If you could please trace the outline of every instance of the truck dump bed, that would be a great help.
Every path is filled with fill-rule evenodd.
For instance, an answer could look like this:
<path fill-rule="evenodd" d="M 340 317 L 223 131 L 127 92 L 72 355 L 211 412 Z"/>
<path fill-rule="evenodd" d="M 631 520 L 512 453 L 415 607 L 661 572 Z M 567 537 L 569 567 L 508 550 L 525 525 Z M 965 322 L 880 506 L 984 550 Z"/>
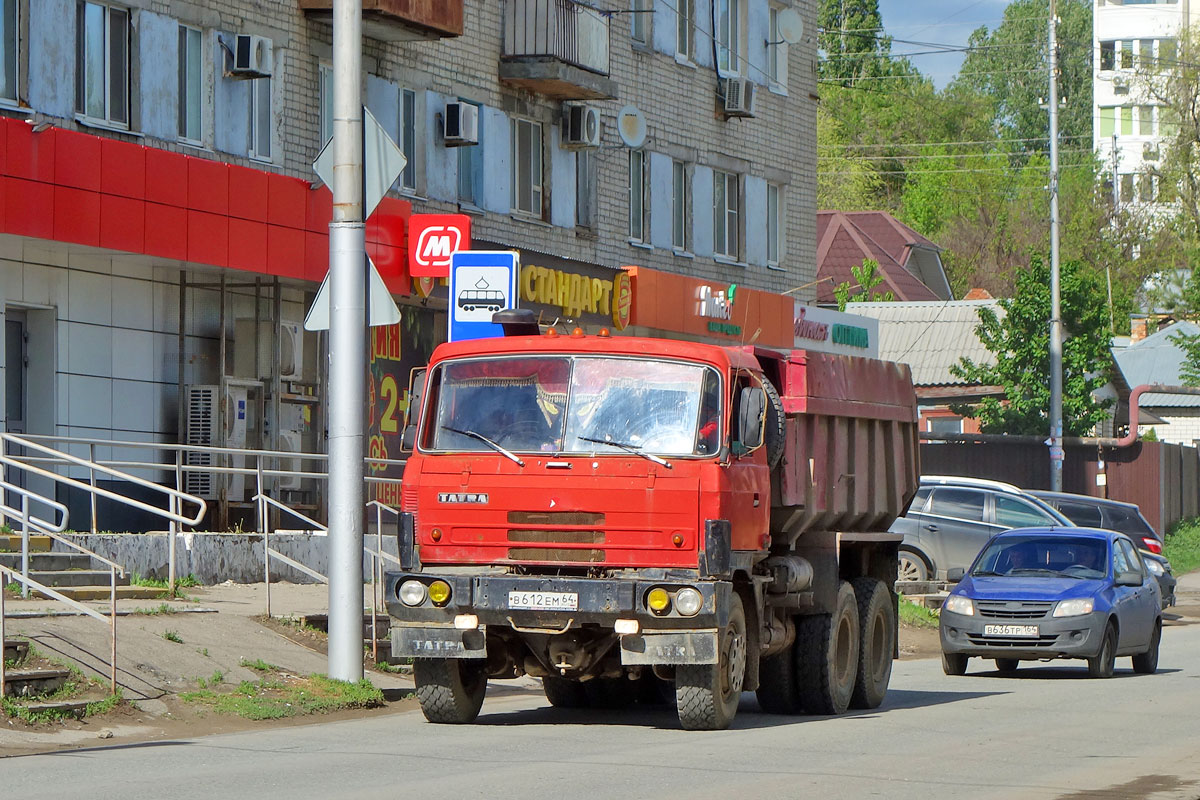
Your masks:
<path fill-rule="evenodd" d="M 786 421 L 785 454 L 772 476 L 772 532 L 776 545 L 790 545 L 807 530 L 883 532 L 904 511 L 919 482 L 916 398 L 908 365 L 866 358 L 796 350 L 778 360 L 778 383 Z"/>

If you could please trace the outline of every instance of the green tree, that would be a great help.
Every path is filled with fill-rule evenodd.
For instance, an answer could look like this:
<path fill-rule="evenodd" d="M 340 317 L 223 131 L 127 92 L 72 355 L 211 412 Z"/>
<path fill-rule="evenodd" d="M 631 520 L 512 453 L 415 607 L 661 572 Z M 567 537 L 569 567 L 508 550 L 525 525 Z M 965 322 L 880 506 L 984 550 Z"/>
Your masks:
<path fill-rule="evenodd" d="M 877 76 L 886 72 L 891 39 L 882 34 L 882 21 L 877 0 L 821 0 L 818 10 L 819 48 L 826 54 L 820 65 L 820 77 L 849 84 L 861 77 Z"/>
<path fill-rule="evenodd" d="M 1049 434 L 1050 371 L 1049 366 L 1050 267 L 1040 256 L 1034 255 L 1028 269 L 1018 272 L 1014 297 L 1000 301 L 1003 318 L 990 307 L 980 308 L 976 335 L 995 358 L 996 364 L 977 363 L 963 357 L 950 371 L 957 377 L 975 385 L 1004 387 L 1005 399 L 985 398 L 979 405 L 955 407 L 956 412 L 979 418 L 984 433 Z M 1091 394 L 1106 383 L 1111 367 L 1109 319 L 1105 286 L 1095 273 L 1072 260 L 1061 263 L 1061 302 L 1064 332 L 1063 357 L 1063 422 L 1065 435 L 1087 435 L 1107 416 L 1111 400 L 1097 401 Z"/>
<path fill-rule="evenodd" d="M 844 282 L 836 286 L 833 291 L 839 311 L 845 312 L 848 304 L 854 302 L 879 301 L 889 302 L 894 300 L 894 293 L 890 290 L 875 292 L 875 288 L 886 280 L 879 270 L 879 263 L 872 259 L 866 259 L 859 265 L 851 267 L 851 273 L 857 283 L 857 287 L 850 282 Z"/>
<path fill-rule="evenodd" d="M 871 162 L 857 156 L 847 148 L 849 140 L 840 124 L 824 105 L 819 105 L 817 112 L 818 151 L 817 198 L 818 208 L 842 210 L 865 210 L 877 207 L 882 188 L 882 182 Z"/>

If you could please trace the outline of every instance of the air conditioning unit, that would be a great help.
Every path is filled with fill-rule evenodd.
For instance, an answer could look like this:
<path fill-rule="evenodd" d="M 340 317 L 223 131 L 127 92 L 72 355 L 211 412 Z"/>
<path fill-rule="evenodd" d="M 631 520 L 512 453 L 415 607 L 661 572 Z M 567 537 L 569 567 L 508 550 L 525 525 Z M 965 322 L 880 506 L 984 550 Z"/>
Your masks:
<path fill-rule="evenodd" d="M 240 34 L 235 37 L 233 52 L 233 63 L 229 73 L 235 77 L 249 79 L 267 77 L 271 76 L 273 63 L 272 40 L 261 36 Z"/>
<path fill-rule="evenodd" d="M 224 399 L 225 404 L 224 415 L 224 439 L 218 445 L 233 448 L 246 448 L 248 425 L 247 420 L 249 412 L 247 388 L 240 386 L 227 386 Z"/>
<path fill-rule="evenodd" d="M 443 117 L 443 138 L 446 146 L 451 147 L 475 145 L 479 143 L 479 108 L 471 103 L 456 101 L 446 102 Z"/>
<path fill-rule="evenodd" d="M 1152 161 L 1158 160 L 1160 156 L 1159 146 L 1157 142 L 1144 142 L 1142 152 L 1143 160 Z"/>
<path fill-rule="evenodd" d="M 600 146 L 601 134 L 600 112 L 598 108 L 584 104 L 569 104 L 564 108 L 562 144 L 563 148 L 594 148 Z"/>
<path fill-rule="evenodd" d="M 302 449 L 302 440 L 301 433 L 297 431 L 286 430 L 280 431 L 278 445 L 281 451 L 300 453 Z M 276 487 L 281 490 L 298 490 L 302 488 L 302 478 L 297 475 L 282 475 L 277 477 Z M 278 458 L 277 462 L 279 470 L 288 470 L 292 472 L 301 472 L 302 459 L 298 458 Z"/>
<path fill-rule="evenodd" d="M 280 326 L 280 377 L 285 380 L 300 380 L 304 367 L 304 331 L 301 322 L 283 320 Z"/>
<path fill-rule="evenodd" d="M 304 368 L 304 331 L 301 322 L 283 320 L 280 324 L 280 350 L 277 362 L 274 337 L 274 323 L 270 320 L 259 320 L 256 325 L 254 318 L 240 318 L 235 321 L 233 344 L 233 375 L 239 378 L 254 379 L 269 379 L 273 377 L 272 369 L 277 363 L 280 378 L 284 380 L 302 380 Z"/>
<path fill-rule="evenodd" d="M 727 78 L 722 80 L 722 87 L 724 106 L 725 116 L 754 117 L 753 108 L 755 89 L 755 84 L 746 78 Z"/>
<path fill-rule="evenodd" d="M 185 443 L 194 446 L 214 446 L 217 421 L 217 398 L 219 387 L 215 385 L 190 385 L 185 388 L 186 420 Z M 184 491 L 207 500 L 216 499 L 213 472 L 184 470 Z M 214 466 L 214 454 L 207 452 L 196 452 L 188 450 L 185 454 L 185 465 L 208 468 Z"/>
<path fill-rule="evenodd" d="M 1130 86 L 1130 80 L 1129 75 L 1117 74 L 1114 75 L 1112 80 L 1114 89 L 1119 92 L 1125 92 L 1129 90 Z"/>

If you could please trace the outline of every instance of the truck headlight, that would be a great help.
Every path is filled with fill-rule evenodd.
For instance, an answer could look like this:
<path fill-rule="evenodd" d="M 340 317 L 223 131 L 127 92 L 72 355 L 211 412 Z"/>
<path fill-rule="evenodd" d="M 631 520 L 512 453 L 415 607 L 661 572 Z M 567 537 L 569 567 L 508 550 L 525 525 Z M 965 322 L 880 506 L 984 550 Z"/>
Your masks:
<path fill-rule="evenodd" d="M 703 606 L 703 598 L 700 592 L 690 586 L 677 591 L 675 598 L 675 607 L 677 612 L 682 616 L 688 617 L 696 615 Z"/>
<path fill-rule="evenodd" d="M 947 611 L 963 615 L 970 616 L 974 615 L 974 607 L 973 602 L 970 598 L 960 595 L 950 595 L 944 602 L 943 608 Z"/>
<path fill-rule="evenodd" d="M 1091 613 L 1094 608 L 1094 602 L 1092 598 L 1078 598 L 1063 601 L 1058 604 L 1053 613 L 1052 617 L 1071 617 Z"/>
<path fill-rule="evenodd" d="M 428 589 L 429 597 L 435 606 L 444 606 L 449 600 L 451 596 L 451 587 L 446 581 L 438 579 L 431 582 Z"/>
<path fill-rule="evenodd" d="M 404 605 L 415 607 L 423 604 L 427 596 L 427 591 L 425 586 L 421 581 L 409 579 L 405 581 L 401 584 L 397 593 L 399 598 Z"/>
<path fill-rule="evenodd" d="M 657 614 L 662 614 L 667 612 L 670 607 L 670 596 L 666 590 L 660 587 L 656 587 L 648 592 L 646 596 L 646 606 L 653 612 Z"/>

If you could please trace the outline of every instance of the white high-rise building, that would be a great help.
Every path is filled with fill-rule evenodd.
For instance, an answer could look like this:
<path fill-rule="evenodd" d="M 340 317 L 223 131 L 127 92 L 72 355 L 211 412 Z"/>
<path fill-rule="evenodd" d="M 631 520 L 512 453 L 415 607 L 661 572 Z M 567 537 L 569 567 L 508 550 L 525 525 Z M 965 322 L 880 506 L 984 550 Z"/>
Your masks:
<path fill-rule="evenodd" d="M 1138 87 L 1137 73 L 1152 69 L 1172 69 L 1179 64 L 1178 43 L 1181 30 L 1200 21 L 1200 3 L 1195 0 L 1096 0 L 1093 25 L 1094 71 L 1093 90 L 1093 146 L 1113 180 L 1114 199 L 1120 203 L 1156 203 L 1164 199 L 1154 169 L 1160 162 L 1163 151 L 1161 144 L 1170 122 L 1159 106 Z"/>

